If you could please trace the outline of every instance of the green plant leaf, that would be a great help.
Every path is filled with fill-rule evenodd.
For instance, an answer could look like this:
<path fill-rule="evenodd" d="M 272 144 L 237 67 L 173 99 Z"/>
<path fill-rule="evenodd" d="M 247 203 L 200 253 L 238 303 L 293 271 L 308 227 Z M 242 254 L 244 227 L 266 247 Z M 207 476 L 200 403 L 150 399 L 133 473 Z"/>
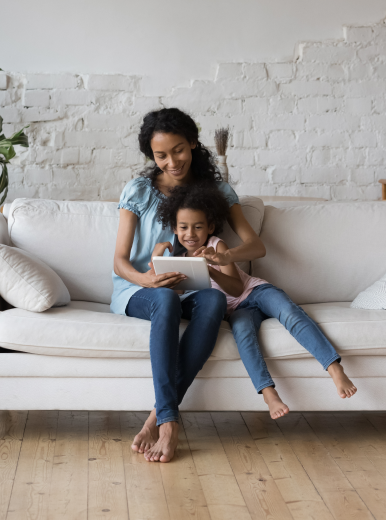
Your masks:
<path fill-rule="evenodd" d="M 28 147 L 29 145 L 28 140 L 28 136 L 24 134 L 24 130 L 30 126 L 28 125 L 20 130 L 20 131 L 12 135 L 8 140 L 14 145 L 19 145 L 24 147 Z M 1 143 L 0 141 L 0 145 L 1 147 Z"/>
<path fill-rule="evenodd" d="M 0 202 L 0 207 L 3 204 L 6 199 L 8 192 L 8 186 L 5 190 L 4 194 L 1 199 Z"/>
<path fill-rule="evenodd" d="M 9 183 L 7 166 L 3 162 L 2 167 L 2 173 L 0 176 L 0 194 L 4 192 L 0 202 L 0 206 L 2 205 L 6 198 L 8 191 L 8 183 Z"/>
<path fill-rule="evenodd" d="M 9 141 L 11 140 L 6 139 L 0 142 L 0 154 L 1 154 L 5 157 L 6 161 L 8 161 L 13 158 L 16 154 L 12 142 Z"/>
<path fill-rule="evenodd" d="M 28 137 L 23 131 L 30 126 L 26 126 L 14 134 L 9 139 L 5 138 L 4 133 L 0 135 L 0 166 L 2 171 L 0 177 L 0 207 L 6 199 L 8 192 L 8 186 L 9 182 L 7 166 L 6 165 L 16 154 L 14 147 L 16 144 L 25 147 L 29 147 Z M 0 115 L 0 133 L 1 133 L 3 120 Z"/>

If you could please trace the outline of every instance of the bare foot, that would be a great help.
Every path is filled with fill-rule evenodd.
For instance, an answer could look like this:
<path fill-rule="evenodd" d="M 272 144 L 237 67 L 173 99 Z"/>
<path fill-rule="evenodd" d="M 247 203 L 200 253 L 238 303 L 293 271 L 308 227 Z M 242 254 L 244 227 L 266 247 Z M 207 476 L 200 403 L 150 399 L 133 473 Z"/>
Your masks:
<path fill-rule="evenodd" d="M 152 448 L 145 452 L 144 456 L 147 461 L 156 462 L 169 462 L 173 458 L 175 450 L 177 446 L 178 442 L 178 438 L 179 424 L 176 422 L 170 422 L 162 424 L 159 428 L 159 438 Z"/>
<path fill-rule="evenodd" d="M 357 391 L 357 389 L 352 382 L 347 376 L 344 372 L 342 365 L 336 361 L 335 361 L 326 369 L 332 378 L 337 388 L 338 393 L 341 398 L 349 398 L 353 396 Z"/>
<path fill-rule="evenodd" d="M 272 387 L 265 387 L 262 391 L 265 403 L 268 405 L 270 413 L 272 419 L 277 419 L 289 413 L 289 409 L 287 405 L 283 403 L 278 394 L 276 390 Z"/>
<path fill-rule="evenodd" d="M 158 427 L 156 425 L 156 411 L 157 410 L 153 409 L 141 430 L 135 437 L 133 443 L 131 447 L 134 452 L 143 453 L 148 450 L 155 445 L 158 439 L 159 435 Z"/>

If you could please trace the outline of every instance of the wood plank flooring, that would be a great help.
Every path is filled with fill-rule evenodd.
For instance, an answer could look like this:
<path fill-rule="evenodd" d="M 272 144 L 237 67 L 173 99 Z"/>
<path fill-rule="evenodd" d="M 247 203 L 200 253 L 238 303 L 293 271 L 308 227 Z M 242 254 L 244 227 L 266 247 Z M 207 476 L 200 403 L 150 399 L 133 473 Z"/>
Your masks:
<path fill-rule="evenodd" d="M 0 411 L 0 520 L 264 520 L 386 520 L 386 412 L 293 413 L 277 421 L 271 420 L 268 413 L 206 412 L 182 412 L 179 447 L 174 462 L 167 464 L 146 462 L 142 455 L 134 454 L 129 446 L 147 416 L 146 412 L 90 412 L 44 411 L 16 412 Z"/>

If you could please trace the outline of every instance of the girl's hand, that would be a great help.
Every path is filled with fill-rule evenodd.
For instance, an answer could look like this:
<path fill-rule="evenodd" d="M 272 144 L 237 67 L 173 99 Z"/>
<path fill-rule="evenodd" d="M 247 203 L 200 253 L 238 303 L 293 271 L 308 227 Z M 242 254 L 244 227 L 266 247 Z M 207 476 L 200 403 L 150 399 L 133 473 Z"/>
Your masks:
<path fill-rule="evenodd" d="M 169 288 L 173 288 L 179 283 L 187 278 L 186 276 L 180 273 L 176 272 L 172 272 L 159 275 L 155 275 L 154 267 L 152 262 L 149 263 L 150 270 L 143 274 L 141 278 L 141 286 L 147 288 L 157 288 L 162 287 Z"/>
<path fill-rule="evenodd" d="M 209 264 L 224 266 L 229 265 L 232 261 L 229 256 L 228 250 L 223 253 L 218 252 L 217 253 L 213 247 L 208 247 L 202 246 L 193 253 L 193 256 L 198 257 L 202 257 L 206 259 Z"/>
<path fill-rule="evenodd" d="M 155 246 L 152 254 L 151 257 L 152 258 L 155 256 L 163 256 L 167 248 L 171 253 L 173 249 L 173 248 L 172 244 L 169 242 L 163 242 L 161 243 L 157 243 Z"/>

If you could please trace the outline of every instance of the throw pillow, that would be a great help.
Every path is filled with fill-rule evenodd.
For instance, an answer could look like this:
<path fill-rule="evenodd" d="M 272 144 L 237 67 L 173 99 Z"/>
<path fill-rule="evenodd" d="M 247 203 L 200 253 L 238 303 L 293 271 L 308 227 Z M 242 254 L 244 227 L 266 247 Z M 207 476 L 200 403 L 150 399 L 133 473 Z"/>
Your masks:
<path fill-rule="evenodd" d="M 15 307 L 34 312 L 42 312 L 54 306 L 60 306 L 67 305 L 70 301 L 70 296 L 68 290 L 61 279 L 50 267 L 30 253 L 17 248 L 4 245 L 0 245 L 0 294 L 2 298 Z"/>
<path fill-rule="evenodd" d="M 357 308 L 373 310 L 379 310 L 386 309 L 386 273 L 382 278 L 360 293 L 354 300 L 351 304 L 351 308 Z"/>

